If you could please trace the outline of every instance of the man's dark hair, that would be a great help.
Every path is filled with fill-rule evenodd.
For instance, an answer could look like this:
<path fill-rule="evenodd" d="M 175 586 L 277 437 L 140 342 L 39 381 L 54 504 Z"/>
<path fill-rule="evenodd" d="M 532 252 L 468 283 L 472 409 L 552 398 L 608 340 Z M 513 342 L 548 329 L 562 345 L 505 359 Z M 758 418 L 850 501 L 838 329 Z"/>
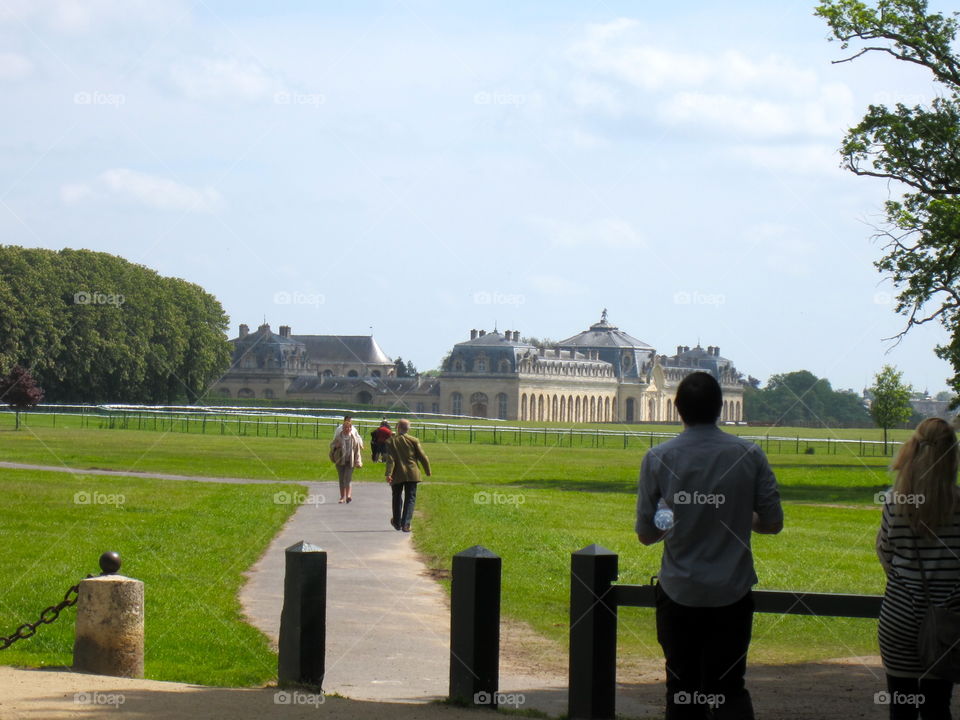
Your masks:
<path fill-rule="evenodd" d="M 344 421 L 351 421 L 352 419 L 352 415 L 346 414 L 348 415 L 344 415 L 343 420 Z"/>
<path fill-rule="evenodd" d="M 675 400 L 675 405 L 685 425 L 708 424 L 715 424 L 720 415 L 722 408 L 722 393 L 719 383 L 710 373 L 699 371 L 687 375 L 681 382 L 677 389 Z"/>

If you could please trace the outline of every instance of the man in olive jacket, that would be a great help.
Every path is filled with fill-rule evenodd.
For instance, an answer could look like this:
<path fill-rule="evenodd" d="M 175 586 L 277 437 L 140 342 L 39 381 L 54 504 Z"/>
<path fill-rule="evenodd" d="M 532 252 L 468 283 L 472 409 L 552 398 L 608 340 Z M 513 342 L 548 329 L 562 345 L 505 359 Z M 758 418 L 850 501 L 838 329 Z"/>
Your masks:
<path fill-rule="evenodd" d="M 392 516 L 390 522 L 394 529 L 410 533 L 417 491 L 417 486 L 421 479 L 418 463 L 422 466 L 425 475 L 429 477 L 431 472 L 428 458 L 423 451 L 419 439 L 408 434 L 410 424 L 408 420 L 402 419 L 397 422 L 397 432 L 388 439 L 387 446 L 386 479 L 392 489 Z"/>

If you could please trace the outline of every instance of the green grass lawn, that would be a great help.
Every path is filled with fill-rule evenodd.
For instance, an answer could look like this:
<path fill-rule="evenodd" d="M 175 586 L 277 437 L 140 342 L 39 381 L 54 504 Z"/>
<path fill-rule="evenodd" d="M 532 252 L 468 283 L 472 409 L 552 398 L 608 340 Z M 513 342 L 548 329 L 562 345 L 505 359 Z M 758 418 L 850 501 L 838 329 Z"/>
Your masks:
<path fill-rule="evenodd" d="M 277 486 L 243 486 L 79 477 L 49 473 L 0 471 L 0 482 L 11 500 L 0 530 L 11 551 L 0 570 L 0 610 L 15 625 L 60 597 L 73 578 L 92 571 L 100 551 L 117 547 L 129 560 L 125 572 L 148 581 L 148 610 L 168 619 L 165 628 L 148 619 L 148 676 L 182 680 L 192 667 L 198 682 L 249 684 L 273 677 L 276 664 L 259 635 L 238 621 L 235 601 L 240 572 L 250 566 L 291 509 L 268 502 Z M 479 543 L 504 557 L 503 610 L 564 647 L 567 635 L 570 553 L 595 542 L 620 554 L 621 582 L 644 583 L 658 570 L 661 546 L 641 547 L 633 534 L 636 481 L 643 450 L 438 443 L 426 447 L 435 475 L 420 492 L 414 541 L 433 566 L 449 570 L 452 554 Z M 863 593 L 882 593 L 883 575 L 872 551 L 880 513 L 873 495 L 889 485 L 888 457 L 770 454 L 785 503 L 786 528 L 778 537 L 754 536 L 760 588 Z M 0 458 L 32 463 L 293 481 L 334 479 L 324 440 L 67 428 L 0 429 Z M 876 653 L 875 621 L 756 615 L 751 661 L 773 663 Z M 69 631 L 55 625 L 41 629 L 50 639 L 28 641 L 35 649 L 5 650 L 0 662 L 63 664 L 69 662 Z M 641 657 L 659 658 L 650 610 L 628 608 L 621 611 L 621 651 Z M 102 492 L 127 492 L 123 509 L 72 506 L 72 494 L 95 483 Z M 192 625 L 202 622 L 206 602 L 221 612 L 202 640 L 194 640 Z M 382 481 L 383 465 L 367 466 L 354 476 L 357 481 Z M 186 630 L 170 620 L 180 612 L 192 612 Z M 240 650 L 220 650 L 235 639 Z M 219 562 L 218 551 L 231 559 Z"/>
<path fill-rule="evenodd" d="M 11 634 L 20 623 L 36 621 L 42 608 L 59 602 L 67 589 L 88 574 L 99 574 L 98 557 L 105 550 L 117 550 L 123 559 L 121 573 L 145 582 L 145 673 L 147 678 L 226 686 L 262 684 L 276 676 L 276 656 L 269 650 L 265 636 L 242 620 L 237 594 L 243 580 L 241 574 L 253 564 L 293 510 L 293 506 L 273 503 L 273 494 L 292 485 L 232 485 L 108 477 L 0 469 L 0 493 L 6 506 L 0 524 L 0 633 Z M 54 624 L 40 626 L 35 637 L 20 641 L 0 653 L 1 663 L 28 666 L 70 666 L 76 610 L 70 607 Z M 76 493 L 85 493 L 94 502 L 79 505 L 74 501 Z"/>

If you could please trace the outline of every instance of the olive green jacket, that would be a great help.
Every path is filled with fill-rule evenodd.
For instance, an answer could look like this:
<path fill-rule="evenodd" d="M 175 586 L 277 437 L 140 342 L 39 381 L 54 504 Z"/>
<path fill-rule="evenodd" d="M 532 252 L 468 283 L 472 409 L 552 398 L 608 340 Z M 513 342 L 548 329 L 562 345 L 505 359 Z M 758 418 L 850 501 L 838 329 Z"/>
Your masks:
<path fill-rule="evenodd" d="M 429 477 L 431 472 L 428 458 L 423 451 L 420 441 L 415 437 L 408 434 L 393 434 L 387 442 L 387 460 L 385 473 L 386 477 L 392 477 L 393 483 L 420 482 L 421 478 L 418 462 L 422 465 L 424 473 Z"/>

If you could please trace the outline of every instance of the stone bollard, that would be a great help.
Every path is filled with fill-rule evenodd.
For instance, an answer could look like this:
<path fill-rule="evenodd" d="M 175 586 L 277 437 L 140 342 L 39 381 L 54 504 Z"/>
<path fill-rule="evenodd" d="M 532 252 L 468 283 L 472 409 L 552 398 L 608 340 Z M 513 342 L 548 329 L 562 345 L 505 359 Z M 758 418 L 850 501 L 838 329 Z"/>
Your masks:
<path fill-rule="evenodd" d="M 73 660 L 73 668 L 79 671 L 119 677 L 142 678 L 144 673 L 144 585 L 141 581 L 118 575 L 104 575 L 83 580 L 79 584 L 79 590 Z"/>

